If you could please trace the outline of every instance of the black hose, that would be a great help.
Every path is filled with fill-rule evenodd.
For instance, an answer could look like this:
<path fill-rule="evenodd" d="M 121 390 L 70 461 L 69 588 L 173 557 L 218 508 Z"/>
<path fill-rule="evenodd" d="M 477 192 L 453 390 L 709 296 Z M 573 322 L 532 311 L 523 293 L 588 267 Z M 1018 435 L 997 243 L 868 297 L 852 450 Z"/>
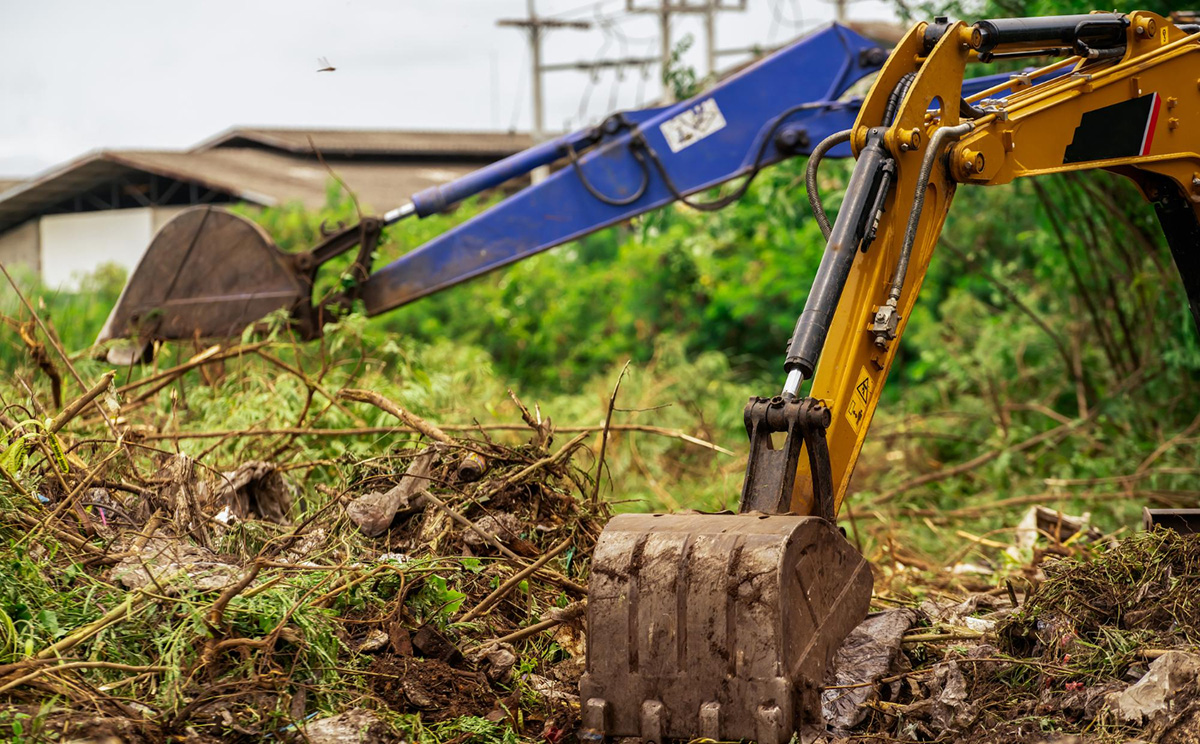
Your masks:
<path fill-rule="evenodd" d="M 824 101 L 797 105 L 788 109 L 776 116 L 763 139 L 754 160 L 751 171 L 737 189 L 729 195 L 707 202 L 696 202 L 688 199 L 675 185 L 668 174 L 664 165 L 653 148 L 643 140 L 641 142 L 671 195 L 680 202 L 699 211 L 717 211 L 740 199 L 747 192 L 750 185 L 764 167 L 764 157 L 778 130 L 788 117 L 800 111 L 829 106 Z"/>
<path fill-rule="evenodd" d="M 805 176 L 806 186 L 810 206 L 825 239 L 828 240 L 832 230 L 831 225 L 820 198 L 817 182 L 817 174 L 820 163 L 827 152 L 834 147 L 850 141 L 853 130 L 847 129 L 833 134 L 825 138 L 815 147 L 810 155 Z"/>
<path fill-rule="evenodd" d="M 960 118 L 972 120 L 980 118 L 988 114 L 987 112 L 974 106 L 964 98 L 960 98 L 959 113 Z"/>
<path fill-rule="evenodd" d="M 650 173 L 645 157 L 637 146 L 635 142 L 631 142 L 630 151 L 639 164 L 642 172 L 642 180 L 636 192 L 629 197 L 621 198 L 614 198 L 603 194 L 593 187 L 585 176 L 579 161 L 578 155 L 575 150 L 570 144 L 566 144 L 567 155 L 583 186 L 592 196 L 603 203 L 613 206 L 627 206 L 635 202 L 645 194 L 648 188 L 650 180 Z"/>
<path fill-rule="evenodd" d="M 904 75 L 898 82 L 896 86 L 889 95 L 883 119 L 883 127 L 889 127 L 892 125 L 900 103 L 910 87 L 916 76 L 916 72 L 911 72 Z"/>

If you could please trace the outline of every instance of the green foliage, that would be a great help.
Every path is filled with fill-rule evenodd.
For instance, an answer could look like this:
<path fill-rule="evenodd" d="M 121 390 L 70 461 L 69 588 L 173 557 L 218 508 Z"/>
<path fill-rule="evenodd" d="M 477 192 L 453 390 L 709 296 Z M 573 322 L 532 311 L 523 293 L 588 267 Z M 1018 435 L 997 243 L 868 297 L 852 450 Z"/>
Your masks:
<path fill-rule="evenodd" d="M 687 34 L 672 48 L 668 67 L 663 71 L 662 80 L 664 86 L 671 90 L 674 100 L 686 100 L 698 93 L 700 88 L 698 77 L 694 68 L 684 63 L 684 57 L 694 44 L 694 38 L 691 34 Z"/>

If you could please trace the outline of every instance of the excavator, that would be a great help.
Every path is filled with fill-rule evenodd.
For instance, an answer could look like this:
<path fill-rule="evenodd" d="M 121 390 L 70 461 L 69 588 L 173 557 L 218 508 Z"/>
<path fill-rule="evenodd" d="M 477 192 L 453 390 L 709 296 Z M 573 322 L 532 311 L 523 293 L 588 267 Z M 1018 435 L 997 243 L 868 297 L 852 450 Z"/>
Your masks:
<path fill-rule="evenodd" d="M 744 414 L 750 452 L 738 513 L 621 514 L 608 522 L 594 550 L 587 612 L 587 666 L 580 684 L 582 739 L 634 736 L 655 744 L 673 739 L 744 740 L 780 744 L 821 721 L 820 693 L 833 653 L 867 613 L 873 584 L 869 566 L 835 525 L 849 482 L 955 192 L 960 185 L 998 186 L 1026 176 L 1102 169 L 1130 178 L 1154 208 L 1186 290 L 1192 316 L 1200 330 L 1200 27 L 1139 11 L 965 22 L 941 18 L 916 24 L 882 60 L 875 52 L 851 54 L 812 102 L 780 103 L 785 93 L 831 71 L 817 59 L 797 77 L 803 49 L 770 76 L 755 67 L 682 105 L 617 117 L 536 157 L 570 163 L 532 191 L 529 202 L 505 216 L 504 203 L 365 278 L 352 294 L 377 313 L 573 237 L 641 210 L 676 200 L 712 209 L 729 198 L 697 203 L 695 194 L 736 175 L 751 177 L 764 165 L 798 152 L 808 155 L 808 197 L 827 244 L 788 346 L 780 394 L 749 399 Z M 225 334 L 263 308 L 291 307 L 299 328 L 311 333 L 332 305 L 311 308 L 312 271 L 334 249 L 284 255 L 249 223 L 212 209 L 183 212 L 157 236 L 105 329 L 109 337 L 133 335 L 143 340 Z M 819 164 L 840 148 L 856 158 L 842 204 L 831 221 L 816 188 Z M 967 64 L 1029 58 L 1053 58 L 1051 65 L 977 86 L 964 81 Z M 846 106 L 833 101 L 866 71 L 867 61 L 879 68 L 862 103 Z M 414 199 L 409 212 L 443 209 L 462 193 L 453 188 Z M 361 245 L 353 272 L 368 268 L 371 225 L 332 246 Z M 219 279 L 224 259 L 254 275 Z M 244 259 L 222 242 L 259 251 Z M 207 266 L 212 277 L 192 278 L 196 266 Z M 267 284 L 273 276 L 289 276 L 292 284 Z M 852 111 L 845 127 L 825 127 Z M 760 63 L 767 68 L 789 56 L 785 53 Z M 156 252 L 166 266 L 145 266 Z M 146 275 L 158 286 L 135 286 Z M 273 267 L 255 266 L 266 255 Z"/>

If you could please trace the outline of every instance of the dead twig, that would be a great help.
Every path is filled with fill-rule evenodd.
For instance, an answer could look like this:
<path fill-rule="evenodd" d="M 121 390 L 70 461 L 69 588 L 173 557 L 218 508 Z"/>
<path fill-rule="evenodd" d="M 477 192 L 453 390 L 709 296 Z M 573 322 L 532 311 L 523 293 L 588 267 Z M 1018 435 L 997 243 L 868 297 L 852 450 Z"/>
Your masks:
<path fill-rule="evenodd" d="M 187 371 L 208 363 L 223 361 L 253 352 L 271 342 L 260 341 L 223 350 L 220 345 L 215 345 L 189 358 L 186 362 L 137 380 L 124 384 L 117 389 L 118 394 L 124 395 L 142 387 L 161 382 L 170 382 Z"/>
<path fill-rule="evenodd" d="M 0 694 L 45 675 L 75 669 L 102 669 L 140 673 L 173 671 L 175 667 L 155 665 L 140 666 L 101 661 L 79 661 L 39 667 L 32 672 L 0 686 Z"/>
<path fill-rule="evenodd" d="M 514 643 L 580 617 L 586 609 L 586 604 L 580 601 L 554 612 L 552 617 L 499 638 L 484 642 L 483 647 L 508 643 Z"/>
<path fill-rule="evenodd" d="M 416 415 L 409 412 L 383 396 L 372 391 L 348 388 L 340 391 L 337 397 L 349 400 L 368 403 L 395 417 L 405 424 L 429 438 L 442 443 L 451 443 L 451 439 L 441 428 Z"/>
<path fill-rule="evenodd" d="M 62 377 L 46 350 L 45 345 L 36 340 L 33 332 L 34 326 L 33 322 L 23 323 L 14 323 L 17 327 L 18 335 L 29 350 L 35 364 L 40 368 L 50 381 L 52 398 L 55 409 L 62 407 Z"/>
<path fill-rule="evenodd" d="M 423 433 L 415 428 L 403 426 L 387 427 L 362 427 L 338 429 L 289 427 L 260 429 L 169 432 L 141 435 L 143 441 L 180 441 L 190 439 L 204 439 L 236 437 L 264 437 L 284 435 L 297 435 L 317 437 L 341 437 L 386 435 L 404 433 Z M 646 433 L 676 439 L 733 457 L 733 451 L 675 429 L 636 424 L 612 424 L 608 430 Z M 437 427 L 444 432 L 481 431 L 519 431 L 527 429 L 525 425 L 501 424 L 476 424 L 462 425 L 444 424 Z M 556 431 L 564 433 L 594 433 L 603 429 L 603 425 L 555 427 Z"/>
<path fill-rule="evenodd" d="M 481 601 L 473 608 L 464 614 L 454 622 L 464 623 L 469 622 L 485 613 L 528 577 L 535 573 L 572 544 L 573 538 L 569 537 L 549 550 L 532 564 L 517 572 Z"/>
<path fill-rule="evenodd" d="M 317 391 L 340 410 L 353 420 L 356 425 L 365 426 L 366 422 L 349 410 L 338 400 L 338 396 L 329 392 L 319 383 L 311 379 L 304 371 L 285 362 L 262 348 L 258 348 L 254 352 L 268 362 L 285 370 L 298 378 L 308 389 Z"/>
<path fill-rule="evenodd" d="M 555 453 L 538 460 L 493 486 L 490 493 L 496 493 L 519 482 L 541 469 L 558 463 L 568 456 L 587 439 L 591 432 L 582 432 L 572 439 Z"/>
<path fill-rule="evenodd" d="M 612 416 L 620 386 L 631 360 L 627 360 L 620 372 L 609 399 L 607 408 L 605 421 L 603 426 L 598 456 L 597 469 L 591 500 L 593 506 L 598 503 L 604 465 L 605 456 Z"/>
<path fill-rule="evenodd" d="M 111 370 L 103 375 L 98 382 L 64 408 L 50 423 L 47 427 L 50 433 L 57 433 L 89 404 L 109 388 L 116 374 L 116 370 Z"/>
<path fill-rule="evenodd" d="M 549 419 L 541 420 L 540 413 L 536 418 L 510 388 L 506 393 L 518 408 L 525 423 L 534 431 L 535 435 L 533 444 L 540 449 L 545 448 L 549 443 L 552 436 L 553 428 Z"/>

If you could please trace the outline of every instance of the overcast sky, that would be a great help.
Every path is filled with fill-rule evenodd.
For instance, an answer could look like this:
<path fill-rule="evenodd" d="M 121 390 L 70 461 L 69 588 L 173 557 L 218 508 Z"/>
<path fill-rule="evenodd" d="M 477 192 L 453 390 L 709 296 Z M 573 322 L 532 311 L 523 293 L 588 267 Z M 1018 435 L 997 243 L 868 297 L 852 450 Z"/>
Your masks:
<path fill-rule="evenodd" d="M 527 0 L 111 0 L 0 0 L 0 176 L 26 176 L 98 148 L 185 148 L 233 125 L 489 130 L 528 129 L 531 123 L 528 46 L 521 30 L 495 27 L 497 19 L 525 16 Z M 544 63 L 658 54 L 657 20 L 654 16 L 624 13 L 625 0 L 537 0 L 538 14 L 594 22 L 591 31 L 558 30 L 548 34 Z M 595 77 L 573 72 L 547 73 L 546 124 L 552 130 L 594 122 L 613 109 L 634 107 L 658 95 L 657 70 L 649 68 L 645 80 L 638 69 L 626 70 L 622 81 L 612 70 Z M 832 19 L 832 6 L 823 0 L 750 0 L 747 12 L 722 12 L 718 26 L 718 47 L 730 48 L 777 43 Z M 675 17 L 672 38 L 696 37 L 690 61 L 702 70 L 703 30 L 698 17 Z M 851 19 L 892 19 L 887 2 L 861 0 L 849 6 Z M 337 71 L 317 74 L 318 58 L 327 58 Z M 634 0 L 652 6 L 657 0 Z"/>

